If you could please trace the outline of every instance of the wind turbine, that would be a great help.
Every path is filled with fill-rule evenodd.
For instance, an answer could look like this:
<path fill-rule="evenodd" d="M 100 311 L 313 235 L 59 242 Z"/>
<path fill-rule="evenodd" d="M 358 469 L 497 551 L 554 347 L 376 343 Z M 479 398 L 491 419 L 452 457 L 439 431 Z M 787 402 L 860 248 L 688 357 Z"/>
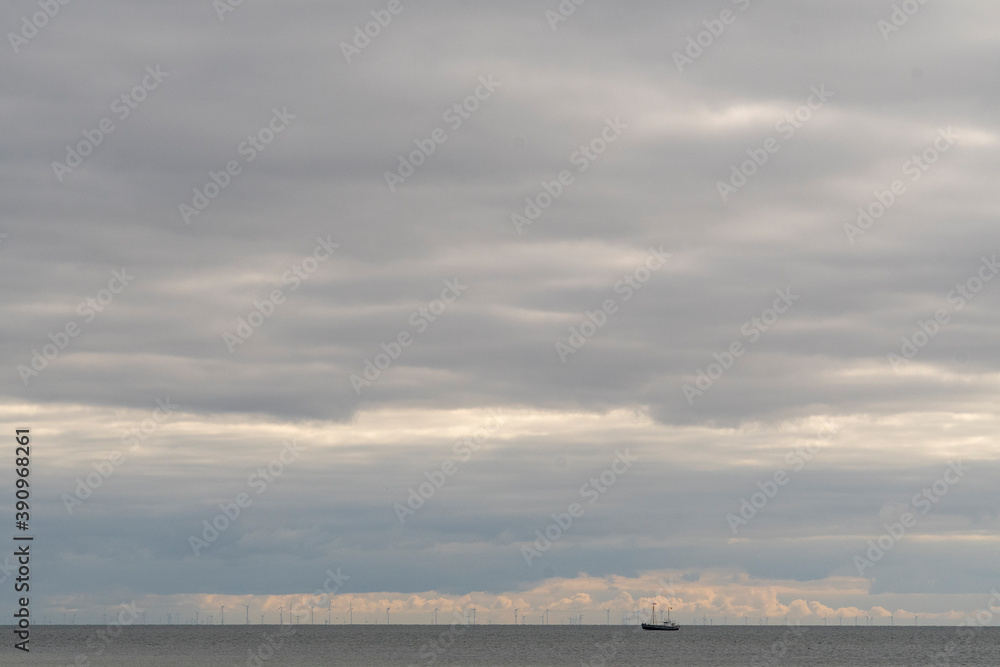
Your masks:
<path fill-rule="evenodd" d="M 283 625 L 283 607 L 279 607 L 279 625 Z"/>
<path fill-rule="evenodd" d="M 435 608 L 433 611 L 434 617 L 434 625 L 437 625 L 438 621 L 438 613 L 439 609 Z M 515 611 L 515 617 L 516 615 L 516 609 Z"/>
<path fill-rule="evenodd" d="M 840 626 L 844 625 L 843 624 L 842 622 L 843 620 L 843 615 L 842 613 L 839 617 L 840 621 Z"/>
<path fill-rule="evenodd" d="M 314 605 L 311 605 L 310 608 L 311 625 L 314 625 Z"/>
<path fill-rule="evenodd" d="M 610 625 L 610 614 L 611 608 L 605 608 L 604 610 L 606 611 L 607 617 L 607 625 L 611 626 Z"/>
<path fill-rule="evenodd" d="M 515 625 L 517 625 L 518 615 L 518 608 L 516 608 L 514 609 L 515 621 Z"/>
<path fill-rule="evenodd" d="M 472 609 L 472 621 L 473 625 L 476 625 L 476 609 L 475 605 Z"/>
<path fill-rule="evenodd" d="M 251 605 L 251 603 L 242 603 L 240 604 L 246 608 L 246 624 L 249 625 L 249 609 Z"/>
<path fill-rule="evenodd" d="M 391 608 L 392 607 L 387 607 L 386 610 L 386 617 L 385 615 L 386 621 L 386 625 L 390 624 L 389 623 L 389 612 Z"/>
<path fill-rule="evenodd" d="M 265 624 L 264 623 L 264 615 L 262 612 L 261 617 L 261 625 Z"/>
<path fill-rule="evenodd" d="M 544 617 L 546 626 L 548 623 L 548 615 L 550 610 L 546 608 Z"/>
<path fill-rule="evenodd" d="M 220 625 L 224 625 L 224 610 L 225 606 L 224 604 L 220 606 L 221 610 L 221 616 Z"/>
<path fill-rule="evenodd" d="M 350 624 L 353 625 L 353 600 L 351 600 L 350 605 L 349 612 L 350 620 Z"/>

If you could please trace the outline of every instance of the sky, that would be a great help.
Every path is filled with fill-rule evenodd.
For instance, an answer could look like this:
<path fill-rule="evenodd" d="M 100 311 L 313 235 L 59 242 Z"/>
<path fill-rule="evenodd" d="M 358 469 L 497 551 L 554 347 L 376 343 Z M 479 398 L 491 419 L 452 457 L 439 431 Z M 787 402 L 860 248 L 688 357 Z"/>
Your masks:
<path fill-rule="evenodd" d="M 321 622 L 419 623 L 476 609 L 479 623 L 548 622 L 618 622 L 655 602 L 672 607 L 683 623 L 789 621 L 960 624 L 997 600 L 1000 506 L 996 497 L 1000 314 L 996 184 L 1000 5 L 985 1 L 804 3 L 787 0 L 488 2 L 109 2 L 6 4 L 3 9 L 0 170 L 1 421 L 9 436 L 0 505 L 14 530 L 14 429 L 31 430 L 32 613 L 53 622 L 99 622 L 124 602 L 145 609 L 147 622 L 277 622 L 295 615 Z M 14 583 L 10 556 L 0 566 L 4 588 Z"/>

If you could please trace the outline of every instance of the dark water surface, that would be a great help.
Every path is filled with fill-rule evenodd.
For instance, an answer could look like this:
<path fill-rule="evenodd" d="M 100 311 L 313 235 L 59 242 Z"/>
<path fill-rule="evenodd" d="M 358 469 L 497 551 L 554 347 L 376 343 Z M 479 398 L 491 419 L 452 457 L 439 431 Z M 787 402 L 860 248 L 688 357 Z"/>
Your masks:
<path fill-rule="evenodd" d="M 832 666 L 862 665 L 885 666 L 911 665 L 1000 666 L 1000 628 L 912 627 L 878 627 L 688 626 L 677 632 L 645 632 L 628 626 L 475 626 L 465 627 L 397 625 L 385 626 L 174 626 L 103 627 L 99 626 L 39 626 L 32 629 L 30 656 L 14 649 L 11 631 L 0 648 L 0 665 L 148 666 L 325 665 L 522 665 L 526 666 L 633 665 L 679 665 L 687 667 L 743 665 Z"/>

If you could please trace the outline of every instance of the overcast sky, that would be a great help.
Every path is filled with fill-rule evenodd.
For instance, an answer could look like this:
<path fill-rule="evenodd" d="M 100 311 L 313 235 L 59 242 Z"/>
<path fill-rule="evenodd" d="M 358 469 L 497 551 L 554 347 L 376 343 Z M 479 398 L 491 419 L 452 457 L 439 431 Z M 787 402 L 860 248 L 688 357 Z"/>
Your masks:
<path fill-rule="evenodd" d="M 336 573 L 331 617 L 374 622 L 389 604 L 398 622 L 430 622 L 432 611 L 480 606 L 478 621 L 513 622 L 513 607 L 537 623 L 546 607 L 597 622 L 658 600 L 691 617 L 787 616 L 815 624 L 825 615 L 921 616 L 921 622 L 955 623 L 986 604 L 1000 582 L 996 450 L 1000 313 L 996 185 L 1000 5 L 983 0 L 923 4 L 852 0 L 822 4 L 772 0 L 644 2 L 247 2 L 69 2 L 48 18 L 34 2 L 3 6 L 0 172 L 1 422 L 33 433 L 34 612 L 97 621 L 108 607 L 137 599 L 151 622 L 227 607 L 233 617 L 307 607 Z M 7 452 L 2 508 L 13 515 L 13 455 Z"/>

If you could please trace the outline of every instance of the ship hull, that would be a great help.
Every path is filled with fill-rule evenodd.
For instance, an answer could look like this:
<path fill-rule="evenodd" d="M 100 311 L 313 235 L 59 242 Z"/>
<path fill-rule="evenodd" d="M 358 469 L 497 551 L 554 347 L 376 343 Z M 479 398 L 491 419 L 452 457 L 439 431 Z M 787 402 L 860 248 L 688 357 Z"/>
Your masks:
<path fill-rule="evenodd" d="M 641 626 L 643 630 L 664 631 L 676 631 L 680 629 L 677 625 L 673 624 L 669 625 L 663 624 L 652 624 L 642 623 Z"/>

